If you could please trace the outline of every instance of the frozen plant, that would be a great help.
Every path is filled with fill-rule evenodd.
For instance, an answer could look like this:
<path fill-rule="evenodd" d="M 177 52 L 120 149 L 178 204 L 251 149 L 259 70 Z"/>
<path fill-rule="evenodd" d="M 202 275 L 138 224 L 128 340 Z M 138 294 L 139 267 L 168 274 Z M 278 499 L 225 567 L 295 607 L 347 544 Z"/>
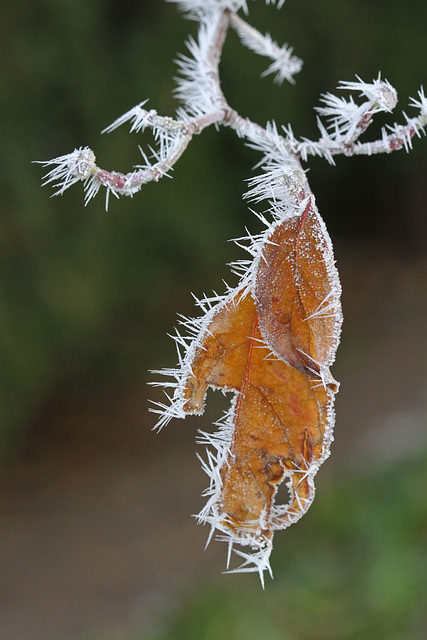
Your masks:
<path fill-rule="evenodd" d="M 247 0 L 173 0 L 188 17 L 198 22 L 197 37 L 187 40 L 187 53 L 178 58 L 179 77 L 176 95 L 182 104 L 173 117 L 159 115 L 154 109 L 147 109 L 146 100 L 129 110 L 104 131 L 109 132 L 128 122 L 133 133 L 151 129 L 156 143 L 149 156 L 142 150 L 143 164 L 126 174 L 99 168 L 93 151 L 85 146 L 43 164 L 50 169 L 42 184 L 52 184 L 58 196 L 75 183 L 83 181 L 86 203 L 104 187 L 107 207 L 110 194 L 134 196 L 144 184 L 169 174 L 193 137 L 212 125 L 229 127 L 252 148 L 260 152 L 259 175 L 250 179 L 246 198 L 254 203 L 264 202 L 264 211 L 256 214 L 266 226 L 262 234 L 237 239 L 249 252 L 249 259 L 234 264 L 231 270 L 239 276 L 238 285 L 222 294 L 197 300 L 202 315 L 193 319 L 182 319 L 183 335 L 177 332 L 178 367 L 161 371 L 170 381 L 155 384 L 163 386 L 168 400 L 152 409 L 159 414 L 158 429 L 164 427 L 172 419 L 203 413 L 207 387 L 233 393 L 231 407 L 217 424 L 217 433 L 202 433 L 199 440 L 207 446 L 207 458 L 201 462 L 210 480 L 206 505 L 197 518 L 211 527 L 209 540 L 215 531 L 227 542 L 230 556 L 234 544 L 243 563 L 231 571 L 258 572 L 263 584 L 263 571 L 271 571 L 269 560 L 274 531 L 289 526 L 306 512 L 314 497 L 314 476 L 329 453 L 334 421 L 333 400 L 338 387 L 330 372 L 339 340 L 341 327 L 340 287 L 329 236 L 318 212 L 302 165 L 313 155 L 322 157 L 332 164 L 336 155 L 376 154 L 411 148 L 413 136 L 420 136 L 427 123 L 427 100 L 422 89 L 411 103 L 419 112 L 412 119 L 404 114 L 404 123 L 385 127 L 379 139 L 365 143 L 359 140 L 378 112 L 391 112 L 397 104 L 397 91 L 380 76 L 368 83 L 359 79 L 338 84 L 349 97 L 324 94 L 318 114 L 319 139 L 296 139 L 290 125 L 278 126 L 272 121 L 264 127 L 239 114 L 228 102 L 221 89 L 219 67 L 224 42 L 229 28 L 236 30 L 243 45 L 270 61 L 264 75 L 273 74 L 275 83 L 292 82 L 303 64 L 288 45 L 278 45 L 268 34 L 263 35 L 242 17 L 249 13 Z M 291 497 L 286 505 L 275 505 L 277 488 L 285 481 Z M 265 0 L 281 9 L 285 0 Z"/>

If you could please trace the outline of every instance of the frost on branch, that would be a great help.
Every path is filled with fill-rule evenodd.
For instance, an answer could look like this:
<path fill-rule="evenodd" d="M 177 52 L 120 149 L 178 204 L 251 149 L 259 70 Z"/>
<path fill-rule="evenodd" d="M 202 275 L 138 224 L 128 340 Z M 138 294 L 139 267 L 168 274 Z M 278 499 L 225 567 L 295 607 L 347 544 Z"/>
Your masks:
<path fill-rule="evenodd" d="M 427 123 L 427 102 L 422 88 L 419 92 L 419 101 L 411 99 L 411 105 L 419 109 L 419 117 L 411 118 L 404 114 L 406 125 L 388 125 L 382 129 L 381 139 L 362 143 L 358 140 L 372 122 L 374 115 L 380 112 L 390 113 L 397 104 L 397 93 L 387 80 L 382 81 L 380 75 L 371 83 L 365 83 L 359 78 L 354 82 L 341 82 L 339 88 L 358 93 L 367 100 L 358 106 L 351 96 L 349 100 L 328 93 L 322 97 L 323 106 L 317 108 L 318 113 L 327 119 L 326 127 L 318 117 L 318 126 L 321 135 L 319 141 L 315 142 L 304 139 L 300 142 L 294 138 L 290 128 L 287 132 L 287 137 L 291 142 L 293 151 L 306 160 L 309 155 L 324 156 L 332 165 L 334 162 L 333 156 L 339 154 L 348 155 L 371 155 L 381 153 L 387 153 L 404 148 L 408 151 L 412 145 L 412 139 L 415 135 L 419 137 Z"/>
<path fill-rule="evenodd" d="M 262 126 L 242 116 L 229 104 L 221 89 L 219 69 L 223 45 L 230 26 L 236 30 L 243 45 L 272 61 L 263 75 L 273 74 L 279 84 L 285 79 L 292 83 L 302 64 L 290 46 L 277 44 L 268 34 L 263 35 L 237 13 L 248 14 L 247 0 L 173 0 L 187 16 L 199 22 L 196 36 L 187 41 L 187 54 L 179 56 L 176 96 L 182 104 L 173 117 L 163 116 L 139 103 L 104 130 L 108 132 L 128 123 L 133 134 L 151 130 L 155 147 L 141 152 L 143 163 L 125 174 L 98 168 L 93 151 L 85 147 L 44 163 L 49 170 L 44 183 L 53 185 L 58 196 L 75 183 L 83 181 L 86 203 L 105 186 L 107 206 L 109 194 L 133 196 L 145 184 L 169 174 L 194 137 L 210 125 L 228 127 L 260 154 L 259 173 L 250 179 L 246 199 L 266 207 L 263 213 L 255 213 L 265 225 L 265 232 L 235 241 L 249 252 L 249 259 L 233 263 L 232 270 L 239 278 L 239 284 L 222 295 L 198 300 L 201 317 L 181 320 L 185 335 L 176 334 L 179 366 L 161 371 L 169 380 L 155 384 L 164 387 L 167 399 L 153 410 L 159 414 L 158 429 L 173 419 L 203 413 L 206 392 L 209 387 L 231 393 L 231 407 L 216 424 L 216 433 L 203 432 L 198 440 L 209 447 L 202 465 L 209 477 L 206 505 L 197 518 L 211 527 L 210 538 L 215 531 L 228 543 L 229 559 L 233 548 L 243 562 L 235 571 L 258 572 L 263 583 L 263 571 L 271 571 L 269 562 L 274 532 L 295 522 L 307 511 L 314 497 L 314 476 L 329 453 L 334 421 L 333 401 L 338 387 L 330 372 L 339 340 L 341 324 L 340 288 L 331 242 L 312 195 L 302 163 L 315 154 L 334 164 L 335 155 L 369 155 L 411 148 L 413 137 L 422 134 L 427 123 L 427 100 L 422 89 L 410 104 L 420 112 L 411 118 L 404 114 L 404 123 L 385 126 L 378 140 L 360 141 L 378 112 L 392 113 L 397 103 L 397 91 L 379 75 L 369 84 L 356 77 L 356 81 L 339 83 L 344 95 L 325 94 L 318 109 L 319 140 L 297 139 L 290 125 L 279 127 L 273 121 Z M 276 504 L 278 486 L 284 483 L 290 492 L 288 504 Z M 284 0 L 265 0 L 280 9 Z"/>
<path fill-rule="evenodd" d="M 255 52 L 272 60 L 271 64 L 263 74 L 265 76 L 276 73 L 274 81 L 281 85 L 285 79 L 292 83 L 294 82 L 293 76 L 301 70 L 302 66 L 302 60 L 292 55 L 293 48 L 285 44 L 281 46 L 274 42 L 268 33 L 264 35 L 249 25 L 235 14 L 232 14 L 230 18 L 232 25 L 239 35 L 243 43 L 250 49 Z"/>
<path fill-rule="evenodd" d="M 89 148 L 77 149 L 73 152 L 43 163 L 47 167 L 55 167 L 47 174 L 44 184 L 53 184 L 57 189 L 55 195 L 60 194 L 77 182 L 84 182 L 86 204 L 102 187 L 106 187 L 106 207 L 110 192 L 117 197 L 121 195 L 133 196 L 146 183 L 168 175 L 194 136 L 210 125 L 223 125 L 233 128 L 239 137 L 244 137 L 250 146 L 266 147 L 271 140 L 271 133 L 274 129 L 276 142 L 271 145 L 270 154 L 284 148 L 287 153 L 281 154 L 281 161 L 285 163 L 291 158 L 306 161 L 312 154 L 323 157 L 333 164 L 335 155 L 369 155 L 389 152 L 403 148 L 410 150 L 413 136 L 423 133 L 427 122 L 427 100 L 421 88 L 417 99 L 411 99 L 411 106 L 419 110 L 419 116 L 410 118 L 404 114 L 405 124 L 393 124 L 383 128 L 381 139 L 362 143 L 358 139 L 367 129 L 376 113 L 392 111 L 398 101 L 395 89 L 379 76 L 371 83 L 364 82 L 359 78 L 353 82 L 341 82 L 340 89 L 354 92 L 366 99 L 360 104 L 328 93 L 323 98 L 323 106 L 318 108 L 320 138 L 316 141 L 295 138 L 290 125 L 282 126 L 280 135 L 274 122 L 263 127 L 239 115 L 228 103 L 221 90 L 218 66 L 227 31 L 230 24 L 239 34 L 243 44 L 255 52 L 273 60 L 264 74 L 275 74 L 275 80 L 280 83 L 285 79 L 293 83 L 293 76 L 301 69 L 302 61 L 292 54 L 292 47 L 276 44 L 268 34 L 263 35 L 251 26 L 236 13 L 240 10 L 248 14 L 248 6 L 245 0 L 170 0 L 175 2 L 191 17 L 200 22 L 197 37 L 187 41 L 188 55 L 180 55 L 177 60 L 180 75 L 177 79 L 176 95 L 183 105 L 177 112 L 175 117 L 161 116 L 154 110 L 146 111 L 141 102 L 103 131 L 108 132 L 129 121 L 132 133 L 151 128 L 157 146 L 148 154 L 141 149 L 143 163 L 127 174 L 102 169 L 95 164 L 95 155 Z M 82 152 L 91 157 L 89 176 L 75 164 Z M 267 0 L 267 4 L 275 4 L 280 10 L 283 1 Z M 326 125 L 322 122 L 321 117 L 326 118 Z"/>

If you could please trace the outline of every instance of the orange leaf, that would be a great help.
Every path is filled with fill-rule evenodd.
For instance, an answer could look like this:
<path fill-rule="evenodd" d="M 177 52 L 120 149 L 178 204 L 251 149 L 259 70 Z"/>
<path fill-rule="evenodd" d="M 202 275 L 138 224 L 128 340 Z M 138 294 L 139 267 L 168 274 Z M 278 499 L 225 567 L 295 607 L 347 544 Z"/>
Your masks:
<path fill-rule="evenodd" d="M 282 359 L 303 372 L 310 371 L 322 376 L 334 359 L 339 340 L 341 321 L 340 295 L 341 291 L 333 259 L 332 247 L 323 222 L 312 204 L 308 203 L 301 216 L 296 216 L 276 226 L 265 244 L 256 277 L 255 289 L 261 332 L 275 353 Z"/>
<path fill-rule="evenodd" d="M 171 409 L 166 410 L 166 418 L 203 413 L 206 392 L 209 387 L 235 393 L 231 408 L 219 424 L 219 432 L 212 434 L 204 433 L 202 440 L 217 451 L 208 450 L 208 460 L 203 466 L 212 481 L 207 493 L 210 497 L 198 519 L 221 533 L 231 546 L 235 543 L 253 548 L 252 554 L 236 551 L 246 561 L 236 570 L 262 572 L 268 568 L 274 530 L 288 527 L 306 512 L 314 497 L 314 475 L 329 453 L 334 419 L 333 402 L 338 386 L 330 374 L 329 367 L 334 358 L 341 327 L 340 287 L 328 234 L 311 198 L 299 208 L 298 215 L 277 220 L 263 235 L 254 261 L 239 286 L 208 311 L 205 320 L 195 321 L 196 333 L 178 370 L 167 372 L 177 378 Z M 287 504 L 274 504 L 278 488 L 285 481 L 290 495 Z"/>
<path fill-rule="evenodd" d="M 222 427 L 221 439 L 205 434 L 205 441 L 215 445 L 219 455 L 207 470 L 213 480 L 212 497 L 200 518 L 226 535 L 230 540 L 269 551 L 274 530 L 284 528 L 294 522 L 306 512 L 314 496 L 313 477 L 329 452 L 333 422 L 333 402 L 337 386 L 328 371 L 334 357 L 341 325 L 340 288 L 333 260 L 331 246 L 325 227 L 313 205 L 308 204 L 301 215 L 278 223 L 265 238 L 256 272 L 253 295 L 248 287 L 240 289 L 216 310 L 202 336 L 194 353 L 183 393 L 185 413 L 202 413 L 207 387 L 235 391 L 236 400 Z M 286 505 L 274 505 L 278 485 L 286 479 L 291 499 Z"/>

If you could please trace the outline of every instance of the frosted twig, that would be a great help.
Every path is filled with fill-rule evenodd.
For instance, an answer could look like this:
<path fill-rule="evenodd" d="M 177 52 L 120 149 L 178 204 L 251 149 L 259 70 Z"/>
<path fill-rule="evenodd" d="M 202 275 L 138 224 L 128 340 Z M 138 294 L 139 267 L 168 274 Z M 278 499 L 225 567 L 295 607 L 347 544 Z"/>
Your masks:
<path fill-rule="evenodd" d="M 249 146 L 264 154 L 259 164 L 265 173 L 254 179 L 248 195 L 256 201 L 266 198 L 272 202 L 283 199 L 296 175 L 302 176 L 296 180 L 304 184 L 303 171 L 297 167 L 300 160 L 306 161 L 310 155 L 318 155 L 333 163 L 335 155 L 371 155 L 411 147 L 412 136 L 422 133 L 427 122 L 427 101 L 422 88 L 418 100 L 412 99 L 412 105 L 420 109 L 418 118 L 407 119 L 406 125 L 394 125 L 383 130 L 381 140 L 361 143 L 357 140 L 366 130 L 376 112 L 393 110 L 397 100 L 396 90 L 386 81 L 382 81 L 380 76 L 370 84 L 358 79 L 354 82 L 341 82 L 338 88 L 358 92 L 367 99 L 360 105 L 328 93 L 322 97 L 323 106 L 318 108 L 319 115 L 327 120 L 326 127 L 318 117 L 320 136 L 318 141 L 296 139 L 290 126 L 282 128 L 283 134 L 279 133 L 276 124 L 272 122 L 263 127 L 247 118 L 243 117 L 229 105 L 220 87 L 219 62 L 228 27 L 232 25 L 250 48 L 274 60 L 267 72 L 277 71 L 279 79 L 291 79 L 301 65 L 299 59 L 292 55 L 289 46 L 280 47 L 242 20 L 235 12 L 240 8 L 246 9 L 246 3 L 235 0 L 185 0 L 177 3 L 200 20 L 197 40 L 190 39 L 187 44 L 190 55 L 178 57 L 180 75 L 176 93 L 186 108 L 178 110 L 176 118 L 161 116 L 154 110 L 145 110 L 143 101 L 123 115 L 103 131 L 108 132 L 127 122 L 131 123 L 130 132 L 141 132 L 148 128 L 152 130 L 157 148 L 151 151 L 151 160 L 141 148 L 144 164 L 125 174 L 100 168 L 96 165 L 94 152 L 86 147 L 43 163 L 47 167 L 53 167 L 45 177 L 43 184 L 52 184 L 56 188 L 55 195 L 60 195 L 76 182 L 83 181 L 85 191 L 85 204 L 97 194 L 101 186 L 106 187 L 106 208 L 110 194 L 134 196 L 145 183 L 158 180 L 169 173 L 188 145 L 193 136 L 213 124 L 226 126 L 235 130 L 238 136 L 246 138 Z M 293 177 L 288 180 L 290 166 Z"/>
<path fill-rule="evenodd" d="M 350 101 L 327 93 L 322 98 L 324 106 L 316 108 L 320 115 L 327 118 L 328 122 L 326 127 L 318 117 L 318 125 L 321 136 L 317 142 L 306 139 L 299 141 L 294 137 L 290 128 L 284 130 L 293 151 L 305 161 L 310 154 L 324 157 L 333 165 L 333 156 L 340 154 L 348 156 L 387 153 L 403 148 L 407 150 L 411 148 L 411 141 L 414 135 L 420 136 L 427 124 L 427 101 L 422 87 L 418 94 L 419 100 L 411 99 L 411 106 L 419 108 L 419 116 L 411 119 L 404 114 L 406 125 L 393 124 L 383 128 L 381 139 L 364 143 L 358 142 L 358 138 L 363 134 L 371 123 L 374 115 L 379 112 L 391 112 L 397 104 L 397 93 L 387 80 L 382 81 L 380 75 L 371 83 L 365 83 L 359 78 L 354 82 L 341 82 L 339 88 L 358 92 L 369 99 L 360 105 L 356 104 L 351 96 Z"/>
<path fill-rule="evenodd" d="M 87 147 L 74 150 L 72 153 L 42 163 L 44 167 L 54 166 L 45 177 L 43 185 L 52 184 L 56 189 L 54 195 L 62 195 L 66 189 L 79 181 L 83 181 L 85 190 L 85 204 L 98 193 L 101 186 L 107 187 L 106 208 L 108 208 L 108 196 L 110 192 L 116 196 L 123 195 L 132 196 L 140 190 L 143 185 L 152 181 L 156 182 L 170 171 L 187 147 L 193 136 L 199 133 L 212 124 L 223 120 L 224 114 L 221 110 L 205 115 L 180 122 L 170 118 L 154 117 L 152 112 L 144 112 L 138 106 L 117 120 L 104 131 L 111 131 L 127 121 L 133 121 L 131 131 L 141 131 L 147 127 L 151 127 L 160 143 L 158 153 L 154 152 L 154 157 L 157 161 L 152 164 L 141 149 L 146 164 L 127 174 L 103 169 L 96 165 L 94 152 Z M 164 120 L 164 126 L 160 123 Z"/>
<path fill-rule="evenodd" d="M 239 35 L 243 43 L 254 52 L 269 58 L 273 61 L 268 68 L 262 75 L 276 74 L 274 81 L 281 85 L 285 79 L 294 84 L 293 76 L 301 70 L 303 64 L 301 60 L 292 54 L 293 48 L 287 45 L 280 46 L 274 41 L 268 33 L 264 35 L 244 21 L 238 15 L 234 13 L 230 15 L 230 23 L 235 29 Z"/>

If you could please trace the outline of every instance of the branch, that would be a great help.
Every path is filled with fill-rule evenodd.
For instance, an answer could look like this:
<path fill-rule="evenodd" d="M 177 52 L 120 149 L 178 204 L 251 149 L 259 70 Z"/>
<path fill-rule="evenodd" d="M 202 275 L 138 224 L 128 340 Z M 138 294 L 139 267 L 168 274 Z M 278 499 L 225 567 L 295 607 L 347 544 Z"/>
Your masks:
<path fill-rule="evenodd" d="M 427 101 L 422 87 L 418 94 L 419 100 L 411 99 L 411 105 L 419 109 L 418 117 L 409 119 L 405 113 L 406 125 L 395 124 L 383 129 L 381 139 L 365 143 L 358 142 L 358 138 L 364 133 L 372 122 L 374 115 L 379 112 L 391 112 L 397 104 L 397 92 L 387 81 L 382 81 L 380 75 L 371 83 L 364 83 L 359 77 L 357 82 L 341 82 L 339 88 L 357 91 L 369 99 L 360 105 L 356 104 L 351 96 L 350 101 L 327 93 L 321 98 L 325 106 L 317 108 L 318 112 L 329 120 L 325 126 L 318 117 L 318 125 L 321 135 L 317 142 L 304 138 L 300 142 L 295 138 L 290 127 L 284 129 L 291 150 L 305 161 L 309 155 L 325 157 L 330 163 L 334 164 L 333 156 L 340 154 L 345 156 L 387 153 L 404 148 L 408 151 L 411 147 L 411 141 L 414 135 L 420 136 L 427 124 Z"/>
<path fill-rule="evenodd" d="M 282 84 L 285 79 L 292 83 L 295 82 L 293 76 L 301 70 L 302 66 L 302 60 L 292 55 L 293 48 L 285 44 L 281 47 L 274 41 L 268 33 L 264 35 L 244 21 L 236 14 L 230 14 L 230 23 L 239 35 L 243 44 L 256 53 L 269 58 L 273 61 L 266 71 L 261 76 L 266 76 L 270 74 L 276 73 L 274 80 L 277 84 Z"/>
<path fill-rule="evenodd" d="M 247 195 L 256 201 L 263 199 L 287 201 L 288 185 L 294 180 L 298 184 L 305 181 L 300 165 L 295 179 L 279 178 L 294 172 L 297 163 L 313 155 L 324 157 L 333 164 L 335 155 L 353 155 L 387 153 L 404 147 L 409 150 L 413 135 L 420 135 L 427 123 L 427 100 L 422 89 L 419 93 L 419 100 L 412 100 L 412 105 L 420 109 L 419 118 L 407 119 L 406 125 L 395 125 L 384 129 L 380 140 L 361 144 L 357 140 L 368 128 L 375 114 L 381 111 L 391 112 L 397 103 L 397 92 L 387 81 L 382 81 L 380 75 L 371 83 L 365 83 L 357 77 L 357 82 L 341 82 L 339 88 L 358 92 L 367 99 L 361 104 L 328 93 L 322 97 L 323 106 L 318 108 L 320 137 L 318 141 L 296 139 L 290 126 L 283 128 L 284 135 L 280 135 L 274 122 L 263 127 L 242 116 L 230 107 L 221 89 L 219 74 L 219 63 L 228 27 L 232 24 L 248 48 L 274 59 L 266 73 L 277 71 L 276 80 L 289 79 L 301 66 L 299 59 L 291 55 L 291 48 L 277 46 L 268 35 L 264 36 L 231 11 L 247 6 L 237 0 L 208 0 L 204 2 L 188 0 L 179 3 L 189 11 L 196 12 L 200 22 L 197 40 L 191 39 L 187 42 L 189 56 L 180 56 L 177 62 L 181 76 L 177 80 L 176 94 L 184 104 L 175 118 L 159 116 L 155 110 L 145 110 L 143 102 L 133 108 L 104 130 L 109 133 L 125 122 L 131 122 L 130 132 L 139 132 L 151 128 L 158 148 L 150 149 L 154 162 L 140 149 L 145 162 L 127 174 L 102 169 L 96 165 L 94 152 L 88 148 L 81 148 L 42 164 L 47 167 L 54 166 L 45 177 L 43 184 L 52 184 L 56 189 L 54 195 L 59 195 L 78 181 L 84 181 L 85 203 L 97 194 L 101 186 L 106 187 L 106 209 L 110 194 L 133 196 L 146 183 L 156 181 L 168 174 L 187 147 L 193 136 L 212 124 L 227 126 L 234 129 L 239 137 L 246 138 L 249 146 L 264 153 L 259 165 L 265 172 L 255 180 Z M 326 118 L 326 125 L 320 118 Z"/>
<path fill-rule="evenodd" d="M 106 186 L 106 210 L 110 193 L 116 196 L 122 195 L 133 196 L 146 183 L 158 180 L 169 172 L 185 150 L 193 136 L 212 124 L 216 124 L 226 121 L 229 108 L 220 88 L 219 73 L 218 67 L 229 19 L 227 12 L 217 11 L 216 15 L 200 25 L 198 37 L 198 41 L 191 40 L 187 43 L 191 57 L 181 56 L 178 62 L 182 77 L 178 79 L 177 93 L 187 107 L 187 111 L 180 109 L 180 120 L 159 116 L 155 110 L 148 111 L 142 108 L 145 102 L 140 103 L 118 119 L 103 131 L 109 132 L 128 121 L 132 122 L 131 131 L 143 131 L 147 128 L 151 129 L 158 144 L 158 150 L 151 149 L 155 162 L 151 163 L 144 152 L 140 149 L 146 164 L 127 174 L 101 169 L 95 163 L 95 153 L 87 147 L 76 149 L 72 152 L 41 164 L 46 167 L 55 166 L 45 177 L 43 185 L 52 184 L 56 190 L 54 195 L 62 195 L 66 189 L 79 181 L 83 181 L 85 193 L 85 204 L 98 193 L 101 186 Z"/>
<path fill-rule="evenodd" d="M 154 111 L 145 111 L 138 105 L 117 120 L 104 131 L 110 132 L 128 120 L 132 122 L 131 131 L 142 131 L 150 127 L 159 143 L 159 151 L 151 150 L 156 162 L 151 163 L 141 148 L 140 149 L 146 164 L 138 167 L 135 171 L 125 174 L 100 168 L 95 163 L 96 158 L 94 152 L 87 147 L 76 149 L 71 153 L 40 164 L 46 167 L 55 166 L 44 178 L 43 185 L 52 184 L 56 190 L 53 195 L 61 195 L 71 186 L 79 181 L 83 181 L 85 193 L 85 204 L 98 193 L 101 186 L 106 187 L 106 210 L 110 192 L 117 197 L 121 195 L 132 196 L 140 190 L 143 185 L 167 175 L 187 147 L 193 136 L 212 124 L 223 120 L 224 112 L 220 111 L 190 119 L 186 122 L 158 116 Z"/>

